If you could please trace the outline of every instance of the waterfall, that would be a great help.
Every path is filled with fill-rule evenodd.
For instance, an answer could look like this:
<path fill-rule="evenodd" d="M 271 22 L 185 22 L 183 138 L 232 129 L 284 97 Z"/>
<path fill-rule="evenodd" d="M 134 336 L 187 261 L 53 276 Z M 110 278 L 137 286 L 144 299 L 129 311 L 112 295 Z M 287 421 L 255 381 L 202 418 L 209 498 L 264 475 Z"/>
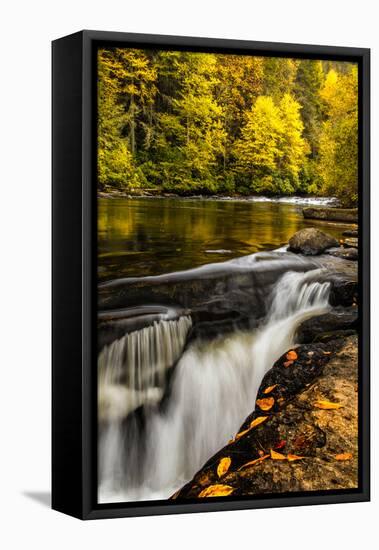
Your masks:
<path fill-rule="evenodd" d="M 151 380 L 159 380 L 159 369 L 151 364 L 141 350 L 137 364 L 133 355 L 130 365 L 142 365 L 138 375 L 132 374 L 137 392 L 144 392 L 144 402 L 151 403 L 146 409 L 143 429 L 134 418 L 124 425 L 120 416 L 112 414 L 107 428 L 100 432 L 100 461 L 98 498 L 100 503 L 167 498 L 192 477 L 210 457 L 225 445 L 235 434 L 246 417 L 252 412 L 260 382 L 267 371 L 282 354 L 295 344 L 296 329 L 303 320 L 328 310 L 329 284 L 315 281 L 321 270 L 306 272 L 287 272 L 278 281 L 272 291 L 269 310 L 263 323 L 256 329 L 249 331 L 237 331 L 209 342 L 194 341 L 185 350 L 175 368 L 168 404 L 163 410 L 154 405 L 154 398 L 146 395 L 155 387 Z M 103 362 L 113 362 L 112 353 L 121 360 L 113 364 L 112 383 L 122 380 L 121 370 L 125 371 L 125 350 L 129 350 L 130 343 L 117 341 L 101 353 L 98 370 L 103 373 Z M 134 334 L 134 346 L 147 344 L 157 327 L 152 327 L 146 335 Z M 165 343 L 161 341 L 161 354 L 168 353 L 164 347 L 168 342 L 167 333 Z M 179 346 L 171 344 L 180 355 Z M 100 386 L 108 384 L 103 377 Z M 188 324 L 182 327 L 183 332 L 188 329 Z M 136 378 L 143 385 L 136 386 Z M 159 337 L 163 335 L 161 327 Z"/>

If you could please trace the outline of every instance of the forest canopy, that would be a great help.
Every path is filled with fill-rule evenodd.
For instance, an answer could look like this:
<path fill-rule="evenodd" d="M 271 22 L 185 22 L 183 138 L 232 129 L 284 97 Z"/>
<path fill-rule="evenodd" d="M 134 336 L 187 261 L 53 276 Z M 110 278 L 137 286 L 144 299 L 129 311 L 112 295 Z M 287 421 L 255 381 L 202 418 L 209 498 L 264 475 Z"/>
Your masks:
<path fill-rule="evenodd" d="M 355 63 L 219 54 L 115 48 L 99 49 L 98 60 L 98 188 L 104 191 L 118 190 L 130 193 L 146 190 L 184 195 L 252 195 L 256 194 L 275 195 L 305 194 L 337 196 L 345 206 L 357 204 L 358 174 L 358 71 Z"/>

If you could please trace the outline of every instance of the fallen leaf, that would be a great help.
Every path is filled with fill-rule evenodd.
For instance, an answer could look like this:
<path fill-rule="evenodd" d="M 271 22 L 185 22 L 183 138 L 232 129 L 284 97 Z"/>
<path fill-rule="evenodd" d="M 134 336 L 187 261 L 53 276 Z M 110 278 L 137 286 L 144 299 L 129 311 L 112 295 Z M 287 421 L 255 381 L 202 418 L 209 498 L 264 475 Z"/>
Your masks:
<path fill-rule="evenodd" d="M 352 459 L 352 453 L 343 453 L 335 455 L 335 459 L 339 461 L 344 461 Z"/>
<path fill-rule="evenodd" d="M 273 406 L 275 402 L 274 398 L 273 397 L 270 397 L 266 398 L 258 399 L 256 402 L 260 409 L 265 411 L 270 410 Z"/>
<path fill-rule="evenodd" d="M 258 449 L 258 453 L 260 457 L 263 457 L 265 453 L 263 452 L 265 451 L 259 450 Z"/>
<path fill-rule="evenodd" d="M 286 441 L 284 440 L 282 440 L 278 442 L 274 447 L 276 449 L 281 449 L 286 446 Z"/>
<path fill-rule="evenodd" d="M 286 456 L 271 449 L 270 452 L 271 459 L 276 460 L 286 460 Z"/>
<path fill-rule="evenodd" d="M 300 456 L 292 454 L 288 454 L 287 456 L 287 460 L 290 462 L 300 460 L 305 458 L 304 456 Z"/>
<path fill-rule="evenodd" d="M 230 457 L 225 457 L 220 460 L 220 461 L 217 468 L 217 474 L 219 478 L 223 476 L 228 470 L 231 464 L 231 460 Z"/>
<path fill-rule="evenodd" d="M 331 355 L 332 352 L 330 351 L 325 351 L 324 350 L 323 355 Z"/>
<path fill-rule="evenodd" d="M 264 394 L 268 394 L 272 392 L 278 385 L 279 384 L 274 384 L 274 385 L 267 387 L 263 392 Z"/>
<path fill-rule="evenodd" d="M 262 423 L 268 419 L 268 416 L 261 416 L 259 417 L 258 417 L 252 421 L 247 429 L 240 432 L 235 436 L 235 440 L 239 439 L 241 437 L 257 426 Z"/>
<path fill-rule="evenodd" d="M 237 470 L 239 471 L 247 467 L 249 467 L 259 463 L 266 459 L 270 457 L 270 454 L 266 454 L 257 459 L 250 461 L 246 463 Z"/>
<path fill-rule="evenodd" d="M 343 407 L 343 405 L 339 403 L 335 403 L 327 401 L 320 400 L 316 402 L 315 401 L 314 405 L 316 408 L 323 409 L 327 410 L 338 409 Z"/>
<path fill-rule="evenodd" d="M 287 361 L 283 363 L 283 365 L 286 369 L 287 368 L 295 362 L 292 360 L 289 361 Z"/>
<path fill-rule="evenodd" d="M 314 351 L 310 351 L 306 354 L 309 356 L 313 356 L 314 355 Z"/>
<path fill-rule="evenodd" d="M 257 426 L 266 421 L 269 417 L 267 416 L 262 416 L 255 418 L 250 424 L 250 429 L 251 429 Z"/>
<path fill-rule="evenodd" d="M 208 487 L 201 491 L 198 496 L 200 498 L 206 497 L 210 497 L 227 496 L 234 492 L 234 488 L 228 485 L 216 484 Z"/>
<path fill-rule="evenodd" d="M 296 352 L 297 351 L 291 350 L 286 354 L 286 358 L 287 360 L 291 360 L 293 361 L 297 359 L 298 357 L 298 356 Z"/>

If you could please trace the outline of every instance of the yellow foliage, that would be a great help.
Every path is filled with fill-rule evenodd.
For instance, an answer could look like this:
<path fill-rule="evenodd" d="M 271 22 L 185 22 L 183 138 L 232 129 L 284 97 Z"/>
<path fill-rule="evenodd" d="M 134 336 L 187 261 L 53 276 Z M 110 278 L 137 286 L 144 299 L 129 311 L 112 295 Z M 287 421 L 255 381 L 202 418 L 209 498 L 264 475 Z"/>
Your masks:
<path fill-rule="evenodd" d="M 227 496 L 234 492 L 234 488 L 228 485 L 216 484 L 208 487 L 204 489 L 199 493 L 198 497 L 201 498 L 208 497 L 212 497 Z"/>
<path fill-rule="evenodd" d="M 235 440 L 239 439 L 241 437 L 247 433 L 252 429 L 259 425 L 267 420 L 268 416 L 260 416 L 262 417 L 258 417 L 252 421 L 247 429 L 240 432 L 236 435 Z"/>
<path fill-rule="evenodd" d="M 268 394 L 272 392 L 278 385 L 279 384 L 274 384 L 274 385 L 267 387 L 263 392 L 264 394 Z"/>
<path fill-rule="evenodd" d="M 344 461 L 352 459 L 352 453 L 341 453 L 336 455 L 335 454 L 335 459 L 339 461 Z"/>
<path fill-rule="evenodd" d="M 316 402 L 315 401 L 314 406 L 317 408 L 327 410 L 339 409 L 343 407 L 343 405 L 339 403 L 330 402 L 328 401 L 320 400 Z"/>
<path fill-rule="evenodd" d="M 286 460 L 287 458 L 286 456 L 271 449 L 270 451 L 270 455 L 271 459 L 276 460 Z"/>
<path fill-rule="evenodd" d="M 217 473 L 218 477 L 222 477 L 229 469 L 231 464 L 231 460 L 230 457 L 225 457 L 220 460 L 220 461 L 217 468 Z"/>

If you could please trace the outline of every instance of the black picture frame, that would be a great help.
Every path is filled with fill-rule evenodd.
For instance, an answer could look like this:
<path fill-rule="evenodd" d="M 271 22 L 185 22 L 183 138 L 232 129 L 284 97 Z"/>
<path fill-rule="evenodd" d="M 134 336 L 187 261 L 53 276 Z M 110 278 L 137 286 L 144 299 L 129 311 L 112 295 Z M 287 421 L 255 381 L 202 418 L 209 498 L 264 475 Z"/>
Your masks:
<path fill-rule="evenodd" d="M 52 45 L 53 122 L 52 126 L 53 188 L 52 209 L 53 213 L 52 322 L 52 508 L 81 519 L 114 518 L 119 517 L 322 504 L 366 501 L 370 499 L 370 219 L 370 50 L 359 48 L 256 42 L 233 40 L 120 33 L 85 30 L 54 41 Z M 323 491 L 297 494 L 293 493 L 234 499 L 219 497 L 202 501 L 165 501 L 113 504 L 96 504 L 97 470 L 96 381 L 96 223 L 96 50 L 105 45 L 248 54 L 255 55 L 357 61 L 359 69 L 359 248 L 360 252 L 359 269 L 360 340 L 359 359 L 359 488 L 353 490 Z"/>

